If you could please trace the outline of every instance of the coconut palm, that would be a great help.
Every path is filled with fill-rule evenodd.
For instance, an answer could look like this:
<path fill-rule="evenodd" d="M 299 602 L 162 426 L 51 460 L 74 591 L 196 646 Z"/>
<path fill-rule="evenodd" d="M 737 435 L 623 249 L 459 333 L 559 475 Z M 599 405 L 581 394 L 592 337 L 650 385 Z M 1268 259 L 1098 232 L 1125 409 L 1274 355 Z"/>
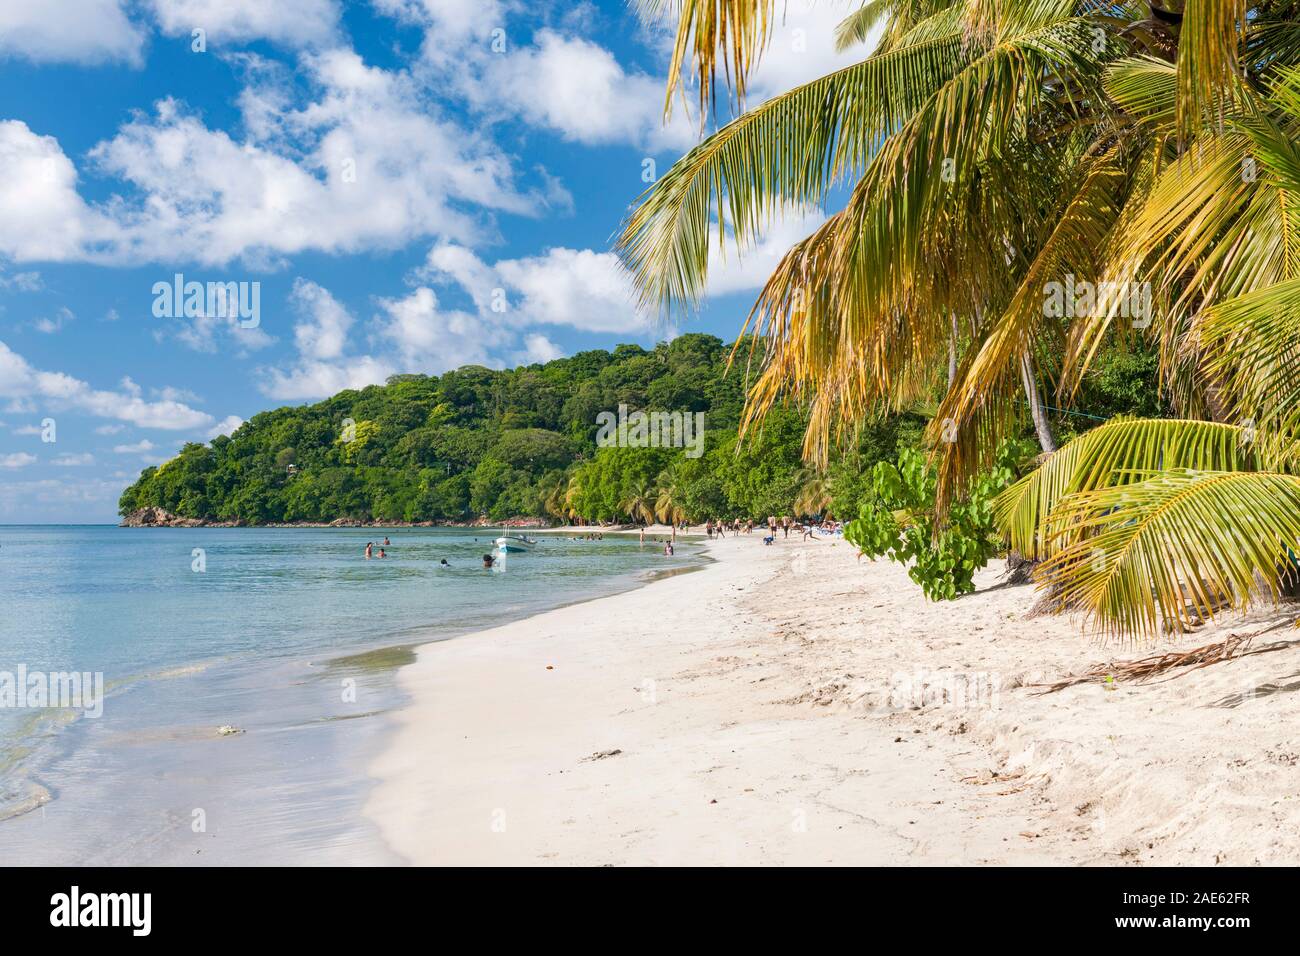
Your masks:
<path fill-rule="evenodd" d="M 649 191 L 629 218 L 619 246 L 645 304 L 668 309 L 692 306 L 704 290 L 712 242 L 733 242 L 742 249 L 785 207 L 823 204 L 837 187 L 853 184 L 846 205 L 786 255 L 762 291 L 750 319 L 764 337 L 763 372 L 749 398 L 748 423 L 780 400 L 804 401 L 810 410 L 807 455 L 824 461 L 830 439 L 873 413 L 944 391 L 930 434 L 939 461 L 941 505 L 988 464 L 1000 438 L 1030 418 L 1046 452 L 1055 452 L 1040 387 L 1053 382 L 1066 403 L 1103 342 L 1116 336 L 1149 335 L 1160 347 L 1163 386 L 1186 422 L 1117 422 L 1054 453 L 1040 470 L 1007 492 L 1000 511 L 1011 538 L 1045 561 L 1040 576 L 1112 629 L 1129 632 L 1183 624 L 1224 602 L 1240 605 L 1283 587 L 1297 535 L 1274 502 L 1287 501 L 1300 383 L 1295 333 L 1300 304 L 1300 169 L 1295 148 L 1300 97 L 1292 66 L 1300 61 L 1299 3 L 1196 0 L 1125 4 L 1049 0 L 870 0 L 843 22 L 837 36 L 847 46 L 882 28 L 878 49 L 862 61 L 750 109 L 702 140 Z M 740 98 L 772 21 L 772 0 L 682 0 L 674 65 L 692 64 L 703 109 L 716 103 L 713 76 L 724 62 Z M 1044 290 L 1068 275 L 1103 282 L 1102 289 L 1151 288 L 1151 308 L 1134 322 L 1122 292 L 1103 291 L 1084 315 L 1060 314 L 1045 306 Z"/>
<path fill-rule="evenodd" d="M 660 475 L 657 481 L 658 488 L 654 506 L 654 516 L 660 522 L 671 525 L 677 525 L 684 521 L 687 516 L 682 500 L 682 494 L 679 485 L 676 481 L 671 468 Z"/>
<path fill-rule="evenodd" d="M 627 515 L 634 521 L 649 523 L 655 521 L 657 500 L 661 495 L 653 482 L 646 482 L 640 489 L 631 491 L 618 505 L 619 510 Z"/>
<path fill-rule="evenodd" d="M 814 468 L 807 468 L 801 475 L 797 492 L 792 505 L 795 516 L 821 516 L 830 509 L 832 496 L 829 478 L 824 472 Z"/>

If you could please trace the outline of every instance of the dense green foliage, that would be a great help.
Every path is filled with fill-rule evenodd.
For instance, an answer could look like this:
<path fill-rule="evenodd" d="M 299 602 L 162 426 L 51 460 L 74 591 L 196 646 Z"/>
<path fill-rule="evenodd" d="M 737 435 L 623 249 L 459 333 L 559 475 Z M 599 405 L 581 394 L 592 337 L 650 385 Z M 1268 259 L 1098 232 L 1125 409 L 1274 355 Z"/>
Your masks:
<path fill-rule="evenodd" d="M 782 409 L 739 443 L 736 435 L 746 389 L 742 369 L 725 374 L 729 347 L 715 337 L 690 333 L 648 350 L 629 344 L 506 371 L 469 366 L 437 376 L 396 375 L 385 385 L 345 391 L 317 404 L 258 413 L 231 436 L 186 445 L 177 457 L 145 471 L 119 500 L 122 514 L 153 505 L 185 517 L 250 523 L 336 520 L 467 521 L 484 515 L 495 521 L 524 516 L 593 521 L 651 518 L 699 521 L 709 518 L 856 512 L 863 468 L 896 453 L 900 441 L 917 433 L 916 420 L 898 417 L 864 430 L 860 442 L 822 476 L 806 471 L 799 451 L 805 422 L 798 410 Z M 691 459 L 680 447 L 597 447 L 598 414 L 617 411 L 621 404 L 632 410 L 671 410 L 704 413 L 704 454 Z"/>
<path fill-rule="evenodd" d="M 844 537 L 869 557 L 886 556 L 899 563 L 911 563 L 908 574 L 932 600 L 948 600 L 974 591 L 973 575 L 1004 547 L 993 520 L 993 500 L 1013 479 L 1016 460 L 1025 453 L 1024 445 L 1008 442 L 1000 449 L 995 466 L 973 481 L 968 497 L 951 506 L 942 525 L 936 523 L 935 509 L 936 473 L 923 454 L 913 449 L 904 449 L 896 462 L 880 461 L 871 470 L 871 492 L 862 505 L 859 518 L 846 524 Z"/>

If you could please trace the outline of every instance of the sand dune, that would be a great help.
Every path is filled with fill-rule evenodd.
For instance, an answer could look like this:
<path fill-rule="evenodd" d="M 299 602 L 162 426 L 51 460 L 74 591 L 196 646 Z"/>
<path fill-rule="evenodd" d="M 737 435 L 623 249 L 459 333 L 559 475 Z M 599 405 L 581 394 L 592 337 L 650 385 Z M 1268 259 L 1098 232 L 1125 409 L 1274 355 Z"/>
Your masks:
<path fill-rule="evenodd" d="M 954 602 L 929 604 L 897 565 L 857 561 L 846 543 L 781 541 L 766 549 L 755 534 L 711 544 L 716 562 L 705 570 L 452 641 L 424 646 L 400 679 L 413 696 L 392 746 L 371 767 L 378 781 L 367 809 L 397 853 L 421 864 L 1214 864 L 1293 863 L 1300 859 L 1300 747 L 1292 733 L 1300 707 L 1300 646 L 1248 657 L 1157 684 L 1072 687 L 1048 696 L 1031 687 L 1111 658 L 1143 656 L 1150 648 L 1103 647 L 1083 636 L 1077 620 L 1027 617 L 1032 589 L 1000 586 L 997 569 L 981 573 L 979 592 Z M 1279 618 L 1264 616 L 1204 630 L 1179 642 L 1184 647 L 1261 628 Z M 1295 636 L 1285 628 L 1260 636 L 1259 645 Z"/>

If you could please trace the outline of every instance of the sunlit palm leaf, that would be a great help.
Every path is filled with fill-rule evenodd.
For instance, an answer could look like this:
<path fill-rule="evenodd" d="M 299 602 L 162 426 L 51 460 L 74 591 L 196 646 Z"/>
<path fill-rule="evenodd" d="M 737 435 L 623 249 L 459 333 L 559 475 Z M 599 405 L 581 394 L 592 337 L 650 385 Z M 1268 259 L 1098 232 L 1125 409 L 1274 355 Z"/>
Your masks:
<path fill-rule="evenodd" d="M 1105 489 L 1139 480 L 1142 475 L 1168 469 L 1235 471 L 1254 468 L 1258 461 L 1250 442 L 1255 436 L 1242 427 L 1209 422 L 1166 419 L 1133 419 L 1108 422 L 1088 431 L 1060 449 L 1036 469 L 1003 491 L 994 504 L 994 521 L 1016 551 L 1034 560 L 1048 556 L 1067 542 L 1043 534 L 1048 517 L 1067 495 Z"/>
<path fill-rule="evenodd" d="M 1067 606 L 1081 608 L 1092 621 L 1113 634 L 1155 635 L 1163 628 L 1183 630 L 1225 606 L 1241 609 L 1265 596 L 1275 598 L 1295 575 L 1295 555 L 1300 546 L 1300 477 L 1270 473 L 1173 471 L 1148 480 L 1073 496 L 1060 503 L 1050 525 L 1086 529 L 1087 535 L 1040 566 L 1035 575 Z"/>

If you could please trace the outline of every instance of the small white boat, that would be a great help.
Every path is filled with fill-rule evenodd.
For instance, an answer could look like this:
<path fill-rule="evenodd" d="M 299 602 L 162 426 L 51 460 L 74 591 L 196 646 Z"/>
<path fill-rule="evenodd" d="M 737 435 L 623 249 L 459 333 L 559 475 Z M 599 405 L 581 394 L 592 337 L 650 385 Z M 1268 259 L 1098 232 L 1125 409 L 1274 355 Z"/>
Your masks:
<path fill-rule="evenodd" d="M 504 535 L 495 539 L 496 548 L 500 551 L 506 553 L 531 552 L 538 541 L 523 536 L 511 535 Z"/>

